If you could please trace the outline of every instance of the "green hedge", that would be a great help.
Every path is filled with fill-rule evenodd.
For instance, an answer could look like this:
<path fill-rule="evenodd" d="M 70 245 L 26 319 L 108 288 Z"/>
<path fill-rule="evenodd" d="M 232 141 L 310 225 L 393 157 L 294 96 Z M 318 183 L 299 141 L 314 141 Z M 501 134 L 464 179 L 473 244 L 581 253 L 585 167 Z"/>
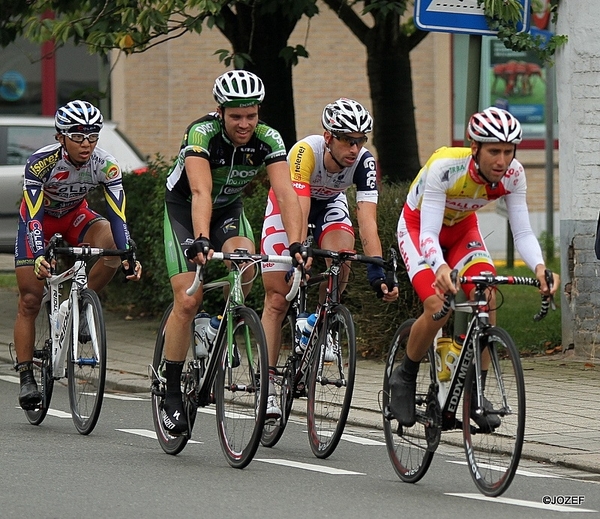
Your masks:
<path fill-rule="evenodd" d="M 173 298 L 165 267 L 163 239 L 163 206 L 165 181 L 170 165 L 159 156 L 150 165 L 148 173 L 141 175 L 128 175 L 123 178 L 127 197 L 127 217 L 132 236 L 138 246 L 138 256 L 143 265 L 143 279 L 138 283 L 123 283 L 122 276 L 117 275 L 104 294 L 105 304 L 111 308 L 126 311 L 131 315 L 159 315 Z M 367 282 L 365 265 L 354 264 L 349 286 L 343 299 L 354 315 L 357 331 L 359 351 L 362 356 L 379 356 L 386 351 L 395 330 L 402 321 L 417 311 L 418 301 L 405 273 L 403 263 L 399 259 L 399 277 L 401 296 L 398 302 L 389 304 L 379 301 Z M 378 213 L 380 233 L 385 252 L 391 247 L 397 248 L 396 229 L 398 217 L 406 195 L 407 186 L 384 185 L 381 191 Z M 246 214 L 253 228 L 258 247 L 266 202 L 268 184 L 266 177 L 252 184 L 245 194 L 244 202 Z M 264 293 L 261 280 L 258 275 L 246 303 L 261 313 L 263 306 Z M 207 275 L 207 280 L 221 272 L 219 268 L 211 267 Z M 354 193 L 348 193 L 351 204 L 351 215 L 355 216 Z M 207 300 L 207 311 L 216 311 L 212 304 Z M 356 240 L 357 251 L 362 252 L 360 240 Z M 100 200 L 94 203 L 101 209 Z"/>

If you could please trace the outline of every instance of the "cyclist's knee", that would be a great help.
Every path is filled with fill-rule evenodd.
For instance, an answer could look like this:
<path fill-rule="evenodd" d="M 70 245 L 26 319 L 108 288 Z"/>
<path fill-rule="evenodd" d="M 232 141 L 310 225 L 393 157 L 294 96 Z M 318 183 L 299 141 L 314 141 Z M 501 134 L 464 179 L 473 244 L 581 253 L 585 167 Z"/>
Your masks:
<path fill-rule="evenodd" d="M 265 295 L 265 306 L 264 311 L 266 314 L 278 316 L 283 316 L 287 311 L 289 303 L 285 298 L 285 294 L 284 294 L 277 290 L 268 290 Z"/>
<path fill-rule="evenodd" d="M 20 314 L 27 317 L 36 316 L 39 312 L 41 305 L 41 295 L 31 292 L 25 292 L 20 294 L 18 306 L 18 310 Z"/>

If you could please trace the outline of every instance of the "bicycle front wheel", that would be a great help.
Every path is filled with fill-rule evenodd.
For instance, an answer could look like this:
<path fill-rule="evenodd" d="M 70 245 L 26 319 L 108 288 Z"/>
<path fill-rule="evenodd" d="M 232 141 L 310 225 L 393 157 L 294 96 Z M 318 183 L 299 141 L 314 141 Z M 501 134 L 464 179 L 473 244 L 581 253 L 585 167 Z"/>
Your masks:
<path fill-rule="evenodd" d="M 293 349 L 295 345 L 294 337 L 295 327 L 295 320 L 292 316 L 288 316 L 283 323 L 281 345 L 278 362 L 276 367 L 278 372 L 275 382 L 275 387 L 282 415 L 280 418 L 273 420 L 266 420 L 261 437 L 261 444 L 265 447 L 270 448 L 276 445 L 284 432 L 286 426 L 291 412 L 293 401 L 293 369 L 291 365 L 290 357 L 293 353 Z"/>
<path fill-rule="evenodd" d="M 188 441 L 188 435 L 185 434 L 176 436 L 171 435 L 168 430 L 164 428 L 161 416 L 161 412 L 163 408 L 166 391 L 165 362 L 164 356 L 165 334 L 165 327 L 173 306 L 172 302 L 165 312 L 158 329 L 154 352 L 151 374 L 151 390 L 153 422 L 158 441 L 164 452 L 171 455 L 176 455 L 183 450 Z M 189 429 L 192 429 L 195 419 L 197 410 L 190 404 L 188 399 L 184 397 L 184 405 L 187 415 Z M 185 396 L 187 376 L 184 370 L 182 374 L 181 386 L 182 394 Z"/>
<path fill-rule="evenodd" d="M 406 352 L 406 348 L 411 329 L 416 319 L 411 319 L 402 323 L 396 332 L 390 348 L 384 374 L 382 400 L 384 434 L 389 458 L 395 471 L 402 481 L 414 483 L 420 480 L 426 473 L 431 463 L 434 453 L 428 446 L 428 438 L 434 434 L 433 429 L 429 429 L 424 425 L 428 420 L 423 419 L 419 420 L 411 427 L 402 426 L 389 414 L 389 407 L 391 395 L 389 379 L 396 368 L 401 364 Z M 429 416 L 428 406 L 432 406 L 429 394 L 429 389 L 431 382 L 431 348 L 430 353 L 424 357 L 421 363 L 417 378 L 415 401 L 417 417 L 425 418 Z"/>
<path fill-rule="evenodd" d="M 35 336 L 33 360 L 33 372 L 38 388 L 42 395 L 42 400 L 37 409 L 24 411 L 29 422 L 33 425 L 37 425 L 41 424 L 47 414 L 52 396 L 54 381 L 52 371 L 51 344 L 52 336 L 52 326 L 49 313 L 50 309 L 49 301 L 45 298 L 43 301 L 35 323 Z"/>
<path fill-rule="evenodd" d="M 482 411 L 484 419 L 488 416 L 493 418 L 483 422 L 485 426 L 499 419 L 499 425 L 492 427 L 481 427 L 481 419 L 478 427 L 472 419 L 476 403 L 476 393 L 472 390 L 475 376 L 474 363 L 470 368 L 466 378 L 463 400 L 463 430 L 464 446 L 471 475 L 478 489 L 484 494 L 490 496 L 499 496 L 508 488 L 516 472 L 520 458 L 524 438 L 525 418 L 525 387 L 519 353 L 510 335 L 503 328 L 491 327 L 481 334 L 479 348 L 487 348 L 490 353 L 491 361 L 485 379 L 483 394 L 485 399 Z"/>
<path fill-rule="evenodd" d="M 104 392 L 106 376 L 106 357 L 107 353 L 105 324 L 100 300 L 95 292 L 89 289 L 85 289 L 80 293 L 79 309 L 79 332 L 75 338 L 71 332 L 67 370 L 70 407 L 74 424 L 80 434 L 86 435 L 92 432 L 100 415 Z"/>
<path fill-rule="evenodd" d="M 312 452 L 316 457 L 324 459 L 333 453 L 342 436 L 350 408 L 355 377 L 356 361 L 356 338 L 354 324 L 349 310 L 343 305 L 337 305 L 327 312 L 319 328 L 317 346 L 312 362 L 308 386 L 307 420 L 309 440 Z"/>
<path fill-rule="evenodd" d="M 232 334 L 232 342 L 228 343 L 228 330 L 221 335 L 218 352 L 221 357 L 214 388 L 216 403 L 217 430 L 222 449 L 229 464 L 235 468 L 243 468 L 250 463 L 259 445 L 264 425 L 268 392 L 268 362 L 266 341 L 260 319 L 254 310 L 240 305 L 224 318 L 220 326 L 231 326 Z M 230 318 L 234 320 L 230 324 L 225 321 Z"/>

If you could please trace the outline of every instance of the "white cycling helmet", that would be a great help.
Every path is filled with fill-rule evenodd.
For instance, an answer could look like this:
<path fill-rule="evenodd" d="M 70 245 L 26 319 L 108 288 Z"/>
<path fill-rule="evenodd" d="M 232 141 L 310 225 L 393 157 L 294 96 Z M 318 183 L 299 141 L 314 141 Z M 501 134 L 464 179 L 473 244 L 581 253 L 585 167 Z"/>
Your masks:
<path fill-rule="evenodd" d="M 471 116 L 468 126 L 468 137 L 472 140 L 483 143 L 498 142 L 503 142 L 518 145 L 522 140 L 522 130 L 519 121 L 511 114 L 507 111 L 496 107 L 491 107 Z"/>
<path fill-rule="evenodd" d="M 263 101 L 265 94 L 264 86 L 262 81 L 259 77 L 252 73 L 244 70 L 233 70 L 225 73 L 218 77 L 215 81 L 213 89 L 213 94 L 215 99 L 219 106 L 230 107 L 245 107 L 259 104 Z"/>
<path fill-rule="evenodd" d="M 346 98 L 341 98 L 323 108 L 322 121 L 323 126 L 327 131 L 335 133 L 368 133 L 372 131 L 373 120 L 370 114 L 359 102 Z"/>
<path fill-rule="evenodd" d="M 68 103 L 58 109 L 55 115 L 55 126 L 58 133 L 65 133 L 74 131 L 85 132 L 99 132 L 103 126 L 103 117 L 99 109 L 87 101 L 76 100 Z"/>

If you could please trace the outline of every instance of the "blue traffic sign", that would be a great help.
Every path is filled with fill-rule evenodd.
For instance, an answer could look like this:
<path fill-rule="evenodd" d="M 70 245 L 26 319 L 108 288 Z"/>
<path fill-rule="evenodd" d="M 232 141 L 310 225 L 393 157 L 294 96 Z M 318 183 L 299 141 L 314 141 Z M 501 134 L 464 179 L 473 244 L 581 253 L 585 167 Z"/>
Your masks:
<path fill-rule="evenodd" d="M 479 6 L 477 0 L 415 0 L 415 8 L 414 21 L 417 28 L 427 31 L 459 33 L 486 35 L 496 35 L 497 31 L 490 30 L 484 14 L 483 5 Z M 518 32 L 528 32 L 530 23 L 530 0 L 519 0 L 523 10 L 523 21 L 518 24 L 517 28 Z"/>

